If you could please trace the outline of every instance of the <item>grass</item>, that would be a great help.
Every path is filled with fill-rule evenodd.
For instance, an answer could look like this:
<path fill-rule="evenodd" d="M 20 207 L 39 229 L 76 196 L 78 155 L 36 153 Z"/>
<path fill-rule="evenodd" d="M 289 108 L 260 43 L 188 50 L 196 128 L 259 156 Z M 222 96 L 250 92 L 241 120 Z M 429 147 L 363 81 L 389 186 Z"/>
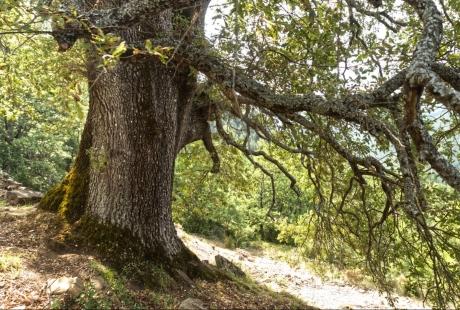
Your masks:
<path fill-rule="evenodd" d="M 132 262 L 124 266 L 121 273 L 124 278 L 128 280 L 140 280 L 148 286 L 146 287 L 163 290 L 166 290 L 171 288 L 175 282 L 173 278 L 160 266 L 158 266 L 150 262 L 144 261 L 140 261 L 136 262 Z"/>
<path fill-rule="evenodd" d="M 119 301 L 120 305 L 109 303 L 103 304 L 100 299 L 97 304 L 89 298 L 95 299 L 92 290 L 88 290 L 84 305 L 80 304 L 84 309 L 104 309 L 121 307 L 131 309 L 140 309 L 144 307 L 136 302 L 136 298 L 127 286 L 128 281 L 143 281 L 142 285 L 146 284 L 147 298 L 154 304 L 162 309 L 172 309 L 178 302 L 171 293 L 175 281 L 161 266 L 157 266 L 149 262 L 134 262 L 127 265 L 119 273 L 97 261 L 93 260 L 90 264 L 91 268 L 99 273 L 109 285 L 111 290 Z"/>
<path fill-rule="evenodd" d="M 83 290 L 77 298 L 66 297 L 42 298 L 38 300 L 36 306 L 42 308 L 60 309 L 64 308 L 75 309 L 111 309 L 115 308 L 138 309 L 166 309 L 177 308 L 181 302 L 188 298 L 198 298 L 211 308 L 217 309 L 228 308 L 306 308 L 304 304 L 300 304 L 292 297 L 278 294 L 258 285 L 251 279 L 234 278 L 234 280 L 224 280 L 215 282 L 202 280 L 195 280 L 192 286 L 174 278 L 160 266 L 154 264 L 150 261 L 139 260 L 126 265 L 120 270 L 107 265 L 101 257 L 95 258 L 89 257 L 82 253 L 81 257 L 71 259 L 76 263 L 72 275 L 80 277 L 85 283 Z M 0 220 L 6 215 L 15 221 L 1 221 L 0 226 L 2 233 L 9 233 L 17 228 L 17 237 L 9 238 L 9 245 L 17 247 L 24 245 L 22 241 L 28 238 L 32 228 L 36 235 L 45 241 L 56 236 L 61 236 L 63 229 L 59 223 L 60 217 L 38 210 L 35 218 L 22 216 L 28 209 L 13 207 L 8 211 L 0 209 Z M 40 256 L 32 257 L 28 254 L 9 251 L 0 252 L 0 273 L 0 277 L 10 275 L 17 277 L 15 273 L 5 274 L 9 272 L 25 271 L 41 264 Z M 56 267 L 59 272 L 67 272 L 68 261 L 57 255 L 56 260 Z M 25 279 L 22 272 L 18 272 L 18 280 L 33 286 L 38 284 L 32 279 Z M 6 294 L 18 303 L 22 302 L 16 295 L 12 287 L 7 287 Z M 102 278 L 105 283 L 100 286 L 90 282 L 93 277 Z M 28 245 L 28 249 L 33 249 L 40 244 L 34 242 Z M 0 206 L 7 206 L 4 202 L 0 200 Z"/>
<path fill-rule="evenodd" d="M 247 276 L 243 277 L 239 277 L 234 275 L 230 273 L 227 273 L 232 282 L 240 293 L 247 296 L 254 296 L 251 298 L 262 300 L 271 300 L 281 308 L 298 309 L 317 309 L 307 305 L 300 299 L 285 292 L 276 292 L 263 285 L 259 284 L 253 279 Z M 272 307 L 272 305 L 261 305 L 262 308 L 268 307 Z M 224 287 L 225 290 L 229 288 Z M 255 303 L 257 304 L 257 300 Z"/>
<path fill-rule="evenodd" d="M 252 279 L 248 277 L 237 277 L 231 274 L 227 274 L 232 281 L 226 283 L 221 282 L 213 284 L 204 284 L 203 280 L 196 283 L 197 286 L 187 293 L 181 290 L 179 285 L 164 269 L 149 262 L 144 262 L 132 263 L 128 265 L 119 273 L 97 261 L 93 260 L 90 264 L 92 269 L 98 272 L 101 277 L 109 284 L 111 290 L 120 302 L 119 304 L 113 303 L 109 303 L 103 304 L 104 300 L 97 297 L 91 287 L 85 288 L 85 293 L 80 296 L 79 301 L 80 307 L 84 309 L 104 309 L 118 307 L 133 309 L 139 309 L 143 305 L 135 303 L 136 297 L 128 286 L 128 282 L 134 280 L 140 280 L 147 286 L 142 289 L 143 293 L 150 302 L 161 309 L 170 309 L 175 307 L 183 300 L 187 297 L 193 297 L 198 295 L 199 299 L 206 297 L 213 296 L 212 299 L 223 300 L 228 299 L 228 295 L 238 299 L 243 298 L 248 298 L 254 303 L 256 299 L 269 300 L 281 305 L 289 305 L 289 308 L 300 309 L 305 309 L 306 305 L 301 300 L 287 294 L 274 292 L 264 286 L 259 285 Z M 228 289 L 234 285 L 234 289 L 229 292 Z"/>
<path fill-rule="evenodd" d="M 113 292 L 117 298 L 120 304 L 118 307 L 133 309 L 137 309 L 142 308 L 135 300 L 126 286 L 125 282 L 119 275 L 116 271 L 110 268 L 95 260 L 90 261 L 90 267 L 101 275 L 108 284 L 110 288 Z M 117 305 L 113 305 L 114 301 L 112 299 L 109 303 L 108 308 L 117 307 Z M 106 301 L 101 299 L 100 303 L 104 303 Z M 88 290 L 92 289 L 88 286 Z"/>
<path fill-rule="evenodd" d="M 20 270 L 22 265 L 21 261 L 22 261 L 20 256 L 10 253 L 2 253 L 4 254 L 0 254 L 0 272 L 16 272 Z"/>
<path fill-rule="evenodd" d="M 105 296 L 100 296 L 93 285 L 90 283 L 86 283 L 83 292 L 79 296 L 76 301 L 80 305 L 81 309 L 109 309 L 113 308 L 113 303 L 111 299 Z"/>
<path fill-rule="evenodd" d="M 52 310 L 58 310 L 63 308 L 63 305 L 61 300 L 57 298 L 53 298 L 55 299 L 52 299 L 49 307 Z"/>
<path fill-rule="evenodd" d="M 271 258 L 277 260 L 283 261 L 287 263 L 292 267 L 296 267 L 305 261 L 305 259 L 301 252 L 296 248 L 288 245 L 280 244 L 276 244 L 268 242 L 262 241 L 253 241 L 248 249 L 253 253 L 258 256 L 266 256 Z"/>
<path fill-rule="evenodd" d="M 176 305 L 176 301 L 174 297 L 167 293 L 161 292 L 152 291 L 151 293 L 150 291 L 150 298 L 151 302 L 152 302 L 160 307 L 160 308 L 165 309 L 172 309 Z"/>

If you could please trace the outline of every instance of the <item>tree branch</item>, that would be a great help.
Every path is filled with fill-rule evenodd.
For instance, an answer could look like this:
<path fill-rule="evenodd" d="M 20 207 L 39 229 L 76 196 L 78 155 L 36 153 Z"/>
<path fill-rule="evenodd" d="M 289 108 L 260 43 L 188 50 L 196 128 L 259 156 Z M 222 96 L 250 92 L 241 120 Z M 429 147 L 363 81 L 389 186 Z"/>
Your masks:
<path fill-rule="evenodd" d="M 263 151 L 257 151 L 251 150 L 243 145 L 238 144 L 235 140 L 233 140 L 231 136 L 224 130 L 220 114 L 220 112 L 217 112 L 216 122 L 216 126 L 219 134 L 224 140 L 228 144 L 238 149 L 244 154 L 248 156 L 260 156 L 269 162 L 273 164 L 289 179 L 291 183 L 290 188 L 295 192 L 297 196 L 301 196 L 301 192 L 297 185 L 296 186 L 297 181 L 292 174 L 290 174 L 288 170 L 277 160 Z"/>
<path fill-rule="evenodd" d="M 132 0 L 120 6 L 109 9 L 93 10 L 87 13 L 83 13 L 77 18 L 80 20 L 87 20 L 95 27 L 104 29 L 109 28 L 121 28 L 128 27 L 147 19 L 168 9 L 182 9 L 197 6 L 202 2 L 198 0 Z"/>

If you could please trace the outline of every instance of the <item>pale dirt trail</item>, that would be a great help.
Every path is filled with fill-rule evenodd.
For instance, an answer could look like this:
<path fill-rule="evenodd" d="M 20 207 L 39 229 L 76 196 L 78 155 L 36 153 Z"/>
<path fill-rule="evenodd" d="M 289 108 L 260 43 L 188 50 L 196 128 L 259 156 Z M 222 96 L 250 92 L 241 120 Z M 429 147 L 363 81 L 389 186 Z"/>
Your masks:
<path fill-rule="evenodd" d="M 284 291 L 303 300 L 309 304 L 324 309 L 340 309 L 344 308 L 361 309 L 392 309 L 385 297 L 376 291 L 363 289 L 346 283 L 326 282 L 312 272 L 304 268 L 299 267 L 295 268 L 290 267 L 286 262 L 278 261 L 265 257 L 256 256 L 247 251 L 240 249 L 232 250 L 223 248 L 213 244 L 209 240 L 185 233 L 180 227 L 177 227 L 179 235 L 187 246 L 202 260 L 207 260 L 213 264 L 215 255 L 220 254 L 238 265 L 258 283 L 265 285 L 273 290 L 278 292 Z M 422 302 L 406 297 L 399 297 L 396 304 L 397 308 L 402 309 L 430 309 L 426 305 L 424 306 Z"/>

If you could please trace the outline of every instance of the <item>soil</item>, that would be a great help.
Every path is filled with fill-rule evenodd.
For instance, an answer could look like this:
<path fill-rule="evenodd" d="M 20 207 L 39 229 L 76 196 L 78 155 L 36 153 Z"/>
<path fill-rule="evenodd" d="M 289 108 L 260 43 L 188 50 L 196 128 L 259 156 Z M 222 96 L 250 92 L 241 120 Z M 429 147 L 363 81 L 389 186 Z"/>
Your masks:
<path fill-rule="evenodd" d="M 48 294 L 46 281 L 63 277 L 77 277 L 86 283 L 101 278 L 101 272 L 94 268 L 95 264 L 104 264 L 102 259 L 84 249 L 69 246 L 59 241 L 65 228 L 55 214 L 37 210 L 36 206 L 15 207 L 6 205 L 4 201 L 0 200 L 0 309 L 18 309 L 69 308 L 73 309 L 94 308 L 91 304 L 84 304 L 80 301 L 70 300 L 66 296 L 62 297 Z M 148 288 L 143 284 L 119 276 L 119 281 L 114 286 L 110 283 L 103 289 L 91 296 L 97 300 L 105 300 L 109 302 L 108 308 L 135 308 L 155 309 L 178 308 L 181 302 L 188 298 L 199 298 L 207 308 L 215 309 L 230 308 L 245 308 L 314 309 L 299 300 L 286 294 L 275 293 L 246 279 L 238 280 L 224 280 L 216 282 L 209 282 L 201 280 L 194 281 L 193 286 L 174 282 L 166 287 Z"/>
<path fill-rule="evenodd" d="M 233 250 L 221 247 L 215 242 L 186 233 L 178 225 L 177 229 L 180 236 L 189 248 L 203 260 L 207 260 L 213 264 L 214 257 L 219 254 L 235 263 L 259 284 L 264 285 L 277 292 L 285 292 L 302 300 L 308 304 L 323 309 L 388 309 L 392 308 L 385 296 L 376 291 L 363 288 L 341 281 L 324 281 L 312 271 L 302 267 L 291 267 L 288 263 L 272 259 L 249 250 L 241 249 Z M 418 300 L 401 296 L 393 296 L 397 299 L 395 306 L 401 309 L 429 309 L 429 306 Z"/>
<path fill-rule="evenodd" d="M 195 281 L 193 288 L 176 285 L 160 292 L 126 281 L 127 294 L 143 308 L 177 308 L 181 301 L 189 297 L 200 298 L 209 308 L 311 308 L 307 305 L 325 309 L 387 309 L 392 308 L 385 297 L 374 290 L 368 290 L 345 282 L 323 281 L 318 275 L 304 267 L 292 267 L 288 263 L 270 258 L 253 251 L 242 249 L 227 249 L 212 241 L 185 232 L 177 225 L 178 234 L 190 249 L 197 254 L 199 258 L 214 264 L 214 257 L 219 254 L 230 260 L 240 267 L 255 283 L 249 280 L 212 282 Z M 55 214 L 37 210 L 35 206 L 17 207 L 8 206 L 0 199 L 0 256 L 15 256 L 20 262 L 10 268 L 0 268 L 0 309 L 17 308 L 50 308 L 57 297 L 49 295 L 46 290 L 47 280 L 62 277 L 78 277 L 85 281 L 102 276 L 92 266 L 94 262 L 101 262 L 97 256 L 76 247 L 70 248 L 59 241 L 59 237 L 65 229 Z M 428 306 L 417 300 L 401 296 L 397 298 L 396 308 L 413 309 L 428 309 Z M 124 307 L 123 302 L 116 296 L 117 291 L 109 286 L 100 295 L 108 296 L 113 300 L 112 307 Z M 168 299 L 168 303 L 164 303 L 162 299 Z M 80 308 L 74 304 L 73 308 Z"/>

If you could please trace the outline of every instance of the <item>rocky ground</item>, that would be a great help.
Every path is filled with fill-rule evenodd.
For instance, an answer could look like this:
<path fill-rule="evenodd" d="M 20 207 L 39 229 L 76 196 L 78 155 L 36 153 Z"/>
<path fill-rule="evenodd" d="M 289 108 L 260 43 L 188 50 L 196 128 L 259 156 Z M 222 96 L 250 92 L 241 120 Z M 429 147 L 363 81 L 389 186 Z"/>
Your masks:
<path fill-rule="evenodd" d="M 198 309 L 247 308 L 312 309 L 306 304 L 295 298 L 286 294 L 278 294 L 245 278 L 215 282 L 195 281 L 192 286 L 177 282 L 160 268 L 150 268 L 152 284 L 148 286 L 138 281 L 130 276 L 138 266 L 127 266 L 122 270 L 113 270 L 96 256 L 76 248 L 65 248 L 56 238 L 65 228 L 54 214 L 40 211 L 32 206 L 10 206 L 0 199 L 0 309 L 59 309 L 63 308 L 80 309 L 111 309 L 115 308 L 134 309 Z"/>
<path fill-rule="evenodd" d="M 7 174 L 0 170 L 0 199 L 4 199 L 9 205 L 19 205 L 32 204 L 38 202 L 43 197 L 42 193 L 32 190 L 24 186 L 20 183 L 14 180 Z"/>
<path fill-rule="evenodd" d="M 10 206 L 0 199 L 0 309 L 14 308 L 18 309 L 31 308 L 60 308 L 69 304 L 73 308 L 178 308 L 181 304 L 186 307 L 205 308 L 309 308 L 306 304 L 325 309 L 386 309 L 391 308 L 385 297 L 372 290 L 368 290 L 343 282 L 326 282 L 309 270 L 302 267 L 292 267 L 285 262 L 273 259 L 248 250 L 238 249 L 233 250 L 224 248 L 209 240 L 185 233 L 178 225 L 178 233 L 190 249 L 202 259 L 214 264 L 217 256 L 219 264 L 227 264 L 226 258 L 236 264 L 235 273 L 239 267 L 257 283 L 244 279 L 211 283 L 204 281 L 196 281 L 192 287 L 184 287 L 160 271 L 154 272 L 155 281 L 160 284 L 155 288 L 147 288 L 119 272 L 112 270 L 96 257 L 77 248 L 62 248 L 56 237 L 65 229 L 54 214 L 40 211 L 32 206 Z M 418 301 L 405 297 L 399 297 L 395 306 L 406 309 L 420 309 L 429 307 Z M 275 292 L 285 293 L 273 293 L 264 286 Z"/>
<path fill-rule="evenodd" d="M 322 281 L 320 277 L 308 269 L 300 267 L 293 268 L 285 262 L 274 260 L 268 257 L 259 256 L 247 250 L 240 249 L 232 250 L 221 247 L 209 240 L 188 234 L 178 227 L 179 234 L 189 248 L 193 251 L 203 260 L 208 260 L 213 264 L 213 258 L 217 255 L 221 255 L 234 262 L 240 266 L 242 270 L 252 277 L 257 282 L 267 286 L 276 292 L 286 292 L 304 301 L 308 304 L 323 309 L 388 309 L 392 308 L 385 297 L 374 290 L 367 290 L 342 281 L 328 282 Z M 430 309 L 420 301 L 405 297 L 398 296 L 396 307 L 402 309 Z"/>

